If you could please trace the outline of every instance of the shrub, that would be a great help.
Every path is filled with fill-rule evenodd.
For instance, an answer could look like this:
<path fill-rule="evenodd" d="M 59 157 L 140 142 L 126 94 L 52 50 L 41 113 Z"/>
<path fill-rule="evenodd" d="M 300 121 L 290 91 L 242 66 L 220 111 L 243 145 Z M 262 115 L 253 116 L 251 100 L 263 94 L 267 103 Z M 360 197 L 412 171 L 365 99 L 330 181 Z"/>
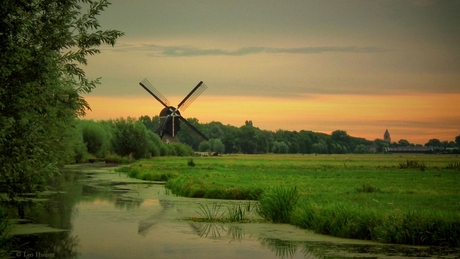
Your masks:
<path fill-rule="evenodd" d="M 195 167 L 195 163 L 193 159 L 189 159 L 187 163 L 187 165 L 191 167 Z"/>
<path fill-rule="evenodd" d="M 90 120 L 88 121 L 80 121 L 83 139 L 89 153 L 99 157 L 103 156 L 107 153 L 109 144 L 109 140 L 106 132 L 103 126 L 95 121 Z"/>
<path fill-rule="evenodd" d="M 299 199 L 300 195 L 296 187 L 287 188 L 285 187 L 276 187 L 264 191 L 264 192 L 259 198 L 259 203 L 258 212 L 260 216 L 267 220 L 277 223 L 289 223 L 291 215 L 295 208 Z"/>
<path fill-rule="evenodd" d="M 136 120 L 132 118 L 125 119 L 119 119 L 112 121 L 113 127 L 113 136 L 112 143 L 114 151 L 119 155 L 124 156 L 128 156 L 132 155 L 136 159 L 142 158 L 147 156 L 149 149 L 149 140 L 147 130 L 142 122 Z"/>

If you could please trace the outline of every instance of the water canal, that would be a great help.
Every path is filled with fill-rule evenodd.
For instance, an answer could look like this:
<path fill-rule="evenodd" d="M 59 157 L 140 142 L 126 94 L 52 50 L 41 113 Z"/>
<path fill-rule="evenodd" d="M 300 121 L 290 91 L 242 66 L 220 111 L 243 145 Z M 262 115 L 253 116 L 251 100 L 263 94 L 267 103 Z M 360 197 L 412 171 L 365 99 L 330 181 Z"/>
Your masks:
<path fill-rule="evenodd" d="M 198 204 L 214 204 L 217 200 L 183 198 L 170 195 L 163 185 L 150 183 L 128 178 L 104 164 L 68 166 L 63 172 L 62 177 L 56 185 L 60 190 L 49 192 L 18 209 L 23 216 L 13 231 L 14 235 L 12 240 L 15 250 L 11 253 L 10 258 L 66 258 L 93 259 L 156 258 L 172 259 L 177 258 L 324 258 L 412 258 L 416 257 L 435 258 L 460 258 L 460 250 L 451 248 L 419 247 L 379 244 L 374 242 L 336 238 L 314 234 L 308 231 L 284 224 L 255 223 L 221 224 L 198 223 L 185 219 L 199 216 Z M 218 201 L 230 203 L 237 201 Z"/>

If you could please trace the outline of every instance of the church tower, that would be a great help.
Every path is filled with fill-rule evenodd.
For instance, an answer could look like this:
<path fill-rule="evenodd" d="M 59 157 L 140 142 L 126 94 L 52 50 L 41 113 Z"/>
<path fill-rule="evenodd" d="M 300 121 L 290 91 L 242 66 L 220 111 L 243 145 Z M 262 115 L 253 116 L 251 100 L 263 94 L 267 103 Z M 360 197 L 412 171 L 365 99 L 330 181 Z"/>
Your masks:
<path fill-rule="evenodd" d="M 383 140 L 386 142 L 391 143 L 391 139 L 390 134 L 386 128 L 386 130 L 384 134 Z"/>

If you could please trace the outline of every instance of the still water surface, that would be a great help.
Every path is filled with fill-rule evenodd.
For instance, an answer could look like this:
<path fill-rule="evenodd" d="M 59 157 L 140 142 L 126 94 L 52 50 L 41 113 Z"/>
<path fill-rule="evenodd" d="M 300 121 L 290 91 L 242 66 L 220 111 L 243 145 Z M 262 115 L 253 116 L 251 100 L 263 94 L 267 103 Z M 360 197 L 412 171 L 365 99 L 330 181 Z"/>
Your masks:
<path fill-rule="evenodd" d="M 366 241 L 343 239 L 314 234 L 308 231 L 284 224 L 253 223 L 235 224 L 213 224 L 192 222 L 186 218 L 199 216 L 198 204 L 233 203 L 238 201 L 229 201 L 185 198 L 169 195 L 163 185 L 148 183 L 128 178 L 124 175 L 113 171 L 113 168 L 94 165 L 84 167 L 80 166 L 69 166 L 63 173 L 60 185 L 62 192 L 49 194 L 43 199 L 30 203 L 23 208 L 24 218 L 15 230 L 14 242 L 17 249 L 11 254 L 11 258 L 73 258 L 86 259 L 161 258 L 169 259 L 178 258 L 323 258 L 410 258 L 418 257 L 433 258 L 460 258 L 460 251 L 452 249 L 387 245 Z"/>

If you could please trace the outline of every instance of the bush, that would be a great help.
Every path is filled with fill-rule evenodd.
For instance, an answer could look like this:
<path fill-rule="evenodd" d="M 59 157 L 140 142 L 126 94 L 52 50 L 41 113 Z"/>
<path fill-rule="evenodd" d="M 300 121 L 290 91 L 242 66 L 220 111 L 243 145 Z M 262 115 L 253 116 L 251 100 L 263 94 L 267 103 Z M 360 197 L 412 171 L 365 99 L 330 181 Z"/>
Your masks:
<path fill-rule="evenodd" d="M 125 119 L 121 118 L 111 122 L 113 126 L 113 135 L 112 144 L 114 152 L 122 156 L 132 156 L 136 159 L 145 158 L 149 152 L 149 135 L 145 126 L 143 123 L 132 118 Z"/>
<path fill-rule="evenodd" d="M 83 141 L 85 144 L 88 152 L 93 155 L 97 157 L 103 157 L 108 151 L 110 141 L 108 137 L 107 133 L 103 126 L 99 123 L 90 120 L 88 121 L 80 121 L 80 126 L 82 131 Z"/>
<path fill-rule="evenodd" d="M 289 223 L 291 215 L 295 208 L 299 199 L 300 195 L 296 187 L 288 188 L 280 187 L 276 187 L 271 189 L 265 190 L 263 194 L 259 198 L 259 203 L 258 212 L 260 216 L 267 220 L 277 223 Z"/>

